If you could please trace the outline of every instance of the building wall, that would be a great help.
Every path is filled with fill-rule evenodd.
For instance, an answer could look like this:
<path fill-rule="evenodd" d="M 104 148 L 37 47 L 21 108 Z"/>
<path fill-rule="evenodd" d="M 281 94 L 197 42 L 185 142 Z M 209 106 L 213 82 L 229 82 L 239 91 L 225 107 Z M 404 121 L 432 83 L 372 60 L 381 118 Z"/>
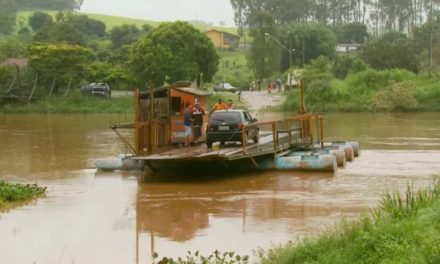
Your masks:
<path fill-rule="evenodd" d="M 214 47 L 219 48 L 228 48 L 229 46 L 229 45 L 224 43 L 224 35 L 222 32 L 214 31 L 209 31 L 206 33 L 209 38 L 210 38 L 214 45 Z"/>

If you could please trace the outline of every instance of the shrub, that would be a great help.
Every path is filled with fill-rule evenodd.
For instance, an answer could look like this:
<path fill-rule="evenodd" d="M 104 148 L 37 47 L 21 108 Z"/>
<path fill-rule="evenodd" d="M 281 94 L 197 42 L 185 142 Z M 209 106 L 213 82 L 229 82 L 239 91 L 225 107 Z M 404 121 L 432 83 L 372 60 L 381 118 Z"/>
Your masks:
<path fill-rule="evenodd" d="M 388 89 L 381 91 L 375 95 L 372 99 L 372 106 L 374 110 L 379 111 L 407 111 L 416 110 L 420 107 L 415 97 L 416 93 L 416 85 L 414 81 L 403 81 L 405 82 L 398 83 L 391 85 Z"/>
<path fill-rule="evenodd" d="M 12 184 L 7 183 L 4 181 L 0 181 L 0 208 L 7 203 L 32 199 L 41 196 L 45 193 L 46 189 L 45 187 L 40 187 L 35 184 L 30 185 Z"/>

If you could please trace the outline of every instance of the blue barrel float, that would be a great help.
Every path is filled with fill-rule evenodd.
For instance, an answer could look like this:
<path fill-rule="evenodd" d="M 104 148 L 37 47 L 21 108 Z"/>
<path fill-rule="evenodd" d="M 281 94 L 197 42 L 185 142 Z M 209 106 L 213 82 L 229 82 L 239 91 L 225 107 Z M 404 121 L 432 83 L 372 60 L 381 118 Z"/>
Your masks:
<path fill-rule="evenodd" d="M 331 142 L 331 147 L 338 147 L 339 149 L 343 149 L 345 152 L 347 161 L 353 161 L 355 157 L 359 157 L 360 155 L 360 143 L 356 141 L 335 141 Z"/>
<path fill-rule="evenodd" d="M 334 173 L 337 169 L 337 164 L 335 155 L 330 154 L 308 154 L 302 155 L 298 152 L 292 152 L 285 156 L 277 157 L 275 160 L 275 169 L 284 170 L 291 170 L 314 171 L 319 171 L 330 172 Z"/>
<path fill-rule="evenodd" d="M 143 166 L 143 162 L 141 161 L 132 159 L 134 155 L 126 154 L 121 154 L 116 157 L 110 158 L 106 158 L 96 159 L 95 162 L 95 166 L 99 169 L 103 171 L 124 170 L 141 170 Z"/>

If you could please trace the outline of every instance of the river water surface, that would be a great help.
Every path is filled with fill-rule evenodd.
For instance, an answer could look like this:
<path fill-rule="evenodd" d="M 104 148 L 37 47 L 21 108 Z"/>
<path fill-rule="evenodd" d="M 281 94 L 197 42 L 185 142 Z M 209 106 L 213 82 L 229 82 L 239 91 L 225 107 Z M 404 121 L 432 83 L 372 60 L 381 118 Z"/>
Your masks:
<path fill-rule="evenodd" d="M 361 156 L 334 175 L 313 173 L 275 172 L 253 173 L 220 177 L 188 180 L 146 181 L 138 173 L 130 172 L 100 173 L 93 166 L 93 159 L 125 153 L 125 149 L 108 126 L 113 123 L 131 121 L 129 115 L 18 115 L 12 114 L 0 115 L 0 179 L 14 182 L 33 183 L 48 187 L 47 196 L 25 206 L 0 214 L 0 241 L 1 263 L 151 263 L 152 252 L 171 257 L 185 256 L 187 251 L 200 251 L 206 255 L 216 250 L 231 251 L 254 256 L 255 251 L 318 233 L 344 218 L 351 218 L 377 205 L 383 191 L 405 188 L 408 182 L 416 187 L 428 186 L 440 172 L 440 113 L 396 114 L 330 114 L 326 116 L 325 135 L 327 140 L 360 140 L 362 149 Z M 258 116 L 261 121 L 282 115 L 270 113 Z"/>

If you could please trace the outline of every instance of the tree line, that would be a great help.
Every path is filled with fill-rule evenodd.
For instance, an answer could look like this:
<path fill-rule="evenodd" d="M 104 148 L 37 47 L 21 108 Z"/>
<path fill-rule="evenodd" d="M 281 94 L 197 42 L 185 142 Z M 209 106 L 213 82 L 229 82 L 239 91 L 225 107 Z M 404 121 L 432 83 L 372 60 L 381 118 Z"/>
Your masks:
<path fill-rule="evenodd" d="M 194 80 L 201 77 L 206 81 L 210 81 L 217 71 L 219 58 L 211 41 L 206 35 L 186 22 L 163 23 L 154 28 L 147 24 L 140 27 L 134 25 L 126 24 L 108 29 L 103 22 L 89 17 L 70 12 L 59 12 L 53 16 L 44 12 L 36 11 L 29 17 L 27 26 L 23 26 L 17 33 L 0 39 L 0 62 L 8 58 L 28 58 L 29 67 L 25 70 L 8 66 L 0 67 L 0 94 L 5 93 L 18 95 L 25 98 L 35 84 L 43 88 L 38 91 L 43 95 L 63 95 L 68 87 L 79 87 L 82 83 L 93 82 L 105 82 L 110 84 L 113 89 L 131 89 L 135 87 L 143 88 L 147 86 L 159 87 L 163 85 L 165 81 L 170 83 L 182 80 Z"/>
<path fill-rule="evenodd" d="M 439 58 L 434 55 L 440 53 L 440 13 L 436 11 L 440 1 L 436 0 L 355 0 L 351 1 L 345 0 L 231 0 L 234 11 L 234 16 L 238 31 L 241 36 L 251 35 L 252 44 L 248 56 L 249 65 L 257 79 L 266 79 L 279 72 L 283 72 L 292 66 L 303 67 L 312 60 L 322 56 L 327 57 L 336 63 L 339 58 L 336 49 L 337 43 L 356 44 L 359 49 L 358 56 L 375 69 L 403 68 L 416 73 L 420 71 L 432 71 L 439 63 Z"/>
<path fill-rule="evenodd" d="M 83 2 L 83 0 L 0 0 L 0 34 L 10 34 L 14 31 L 15 27 L 17 13 L 19 10 L 34 9 L 57 10 L 70 10 L 79 9 Z"/>
<path fill-rule="evenodd" d="M 257 1 L 253 0 L 231 0 L 236 24 L 241 30 L 252 24 L 252 20 L 261 13 L 270 13 L 273 17 L 274 23 L 278 25 L 294 22 L 314 22 L 334 26 L 339 24 L 356 23 L 364 24 L 371 28 L 376 36 L 391 30 L 401 32 L 407 32 L 411 35 L 416 27 L 420 26 L 428 20 L 433 10 L 440 6 L 440 1 L 436 0 L 261 0 Z"/>

